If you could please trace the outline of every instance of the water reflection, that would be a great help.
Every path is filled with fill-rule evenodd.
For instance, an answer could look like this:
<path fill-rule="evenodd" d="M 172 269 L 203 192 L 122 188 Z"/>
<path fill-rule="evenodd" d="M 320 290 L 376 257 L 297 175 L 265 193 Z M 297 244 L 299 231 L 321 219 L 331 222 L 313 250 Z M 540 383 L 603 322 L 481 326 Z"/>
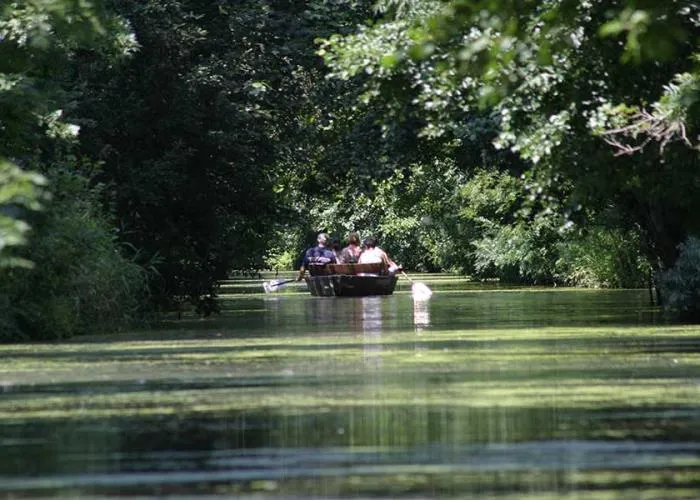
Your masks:
<path fill-rule="evenodd" d="M 430 317 L 429 300 L 413 300 L 413 321 L 415 330 L 419 333 L 425 329 L 430 326 Z"/>
<path fill-rule="evenodd" d="M 364 495 L 433 497 L 437 494 L 466 495 L 551 492 L 594 494 L 626 486 L 615 479 L 621 475 L 638 488 L 645 483 L 666 485 L 654 498 L 670 498 L 675 488 L 687 494 L 696 491 L 700 452 L 697 431 L 680 440 L 600 440 L 594 436 L 609 424 L 609 415 L 542 408 L 522 409 L 447 407 L 438 409 L 384 405 L 373 408 L 351 408 L 344 411 L 312 410 L 237 413 L 187 419 L 172 416 L 167 418 L 112 419 L 101 423 L 80 419 L 59 423 L 36 422 L 14 427 L 23 437 L 10 442 L 7 427 L 0 434 L 3 457 L 0 467 L 0 496 L 11 498 L 62 493 L 68 498 L 94 494 L 141 494 L 254 493 L 263 490 L 289 496 L 341 496 Z M 639 411 L 636 424 L 663 424 L 662 416 Z M 579 428 L 575 438 L 568 430 L 574 422 Z"/>
<path fill-rule="evenodd" d="M 0 386 L 5 389 L 0 400 L 0 497 L 115 495 L 195 496 L 376 497 L 557 497 L 569 495 L 591 498 L 696 496 L 700 489 L 700 408 L 697 403 L 699 332 L 609 327 L 641 324 L 638 299 L 634 293 L 520 292 L 436 294 L 430 301 L 415 301 L 406 293 L 385 297 L 334 299 L 284 295 L 233 300 L 216 324 L 223 337 L 206 335 L 115 344 L 108 342 L 48 346 L 32 345 L 5 351 Z M 196 322 L 197 335 L 207 322 Z M 541 329 L 552 324 L 566 328 Z"/>
<path fill-rule="evenodd" d="M 364 362 L 372 369 L 376 370 L 382 365 L 382 348 L 381 337 L 383 325 L 383 313 L 382 309 L 383 301 L 383 297 L 374 296 L 358 298 L 361 304 L 362 330 L 364 339 L 363 346 Z"/>
<path fill-rule="evenodd" d="M 372 296 L 374 297 L 364 297 L 360 298 L 362 306 L 362 329 L 366 336 L 377 336 L 381 335 L 383 320 L 382 301 L 382 297 Z"/>

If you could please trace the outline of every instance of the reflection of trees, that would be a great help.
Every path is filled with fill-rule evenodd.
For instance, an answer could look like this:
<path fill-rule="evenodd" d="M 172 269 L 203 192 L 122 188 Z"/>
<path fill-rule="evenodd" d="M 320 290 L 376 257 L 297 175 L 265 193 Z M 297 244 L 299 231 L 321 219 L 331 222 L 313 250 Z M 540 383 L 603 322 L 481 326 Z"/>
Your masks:
<path fill-rule="evenodd" d="M 265 324 L 271 326 L 278 326 L 281 322 L 281 307 L 280 303 L 283 299 L 277 296 L 265 296 L 263 299 L 264 314 L 263 317 Z"/>
<path fill-rule="evenodd" d="M 118 461 L 113 458 L 121 446 L 120 431 L 109 422 L 97 422 L 90 420 L 71 419 L 59 422 L 49 420 L 37 421 L 26 421 L 10 425 L 5 425 L 0 428 L 0 446 L 2 446 L 2 459 L 0 463 L 0 476 L 45 476 L 51 474 L 67 474 L 84 472 L 88 469 L 92 472 L 108 472 L 119 470 Z M 6 446 L 11 442 L 15 443 L 11 446 Z"/>
<path fill-rule="evenodd" d="M 321 326 L 326 328 L 329 324 L 334 331 L 338 326 L 338 318 L 336 309 L 338 304 L 336 304 L 337 301 L 332 298 L 324 297 L 310 297 L 303 303 L 298 306 L 304 308 L 305 316 L 305 327 L 309 327 L 313 326 L 317 327 Z"/>

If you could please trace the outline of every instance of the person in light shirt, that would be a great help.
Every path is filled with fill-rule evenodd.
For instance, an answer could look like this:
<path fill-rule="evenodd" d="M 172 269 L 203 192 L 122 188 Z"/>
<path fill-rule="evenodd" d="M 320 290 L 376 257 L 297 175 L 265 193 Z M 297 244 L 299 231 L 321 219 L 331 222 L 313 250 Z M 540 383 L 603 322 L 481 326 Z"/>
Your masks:
<path fill-rule="evenodd" d="M 359 256 L 358 263 L 362 264 L 381 263 L 385 263 L 391 275 L 402 269 L 387 255 L 387 253 L 377 246 L 377 240 L 372 237 L 364 239 L 364 246 L 365 248 Z"/>

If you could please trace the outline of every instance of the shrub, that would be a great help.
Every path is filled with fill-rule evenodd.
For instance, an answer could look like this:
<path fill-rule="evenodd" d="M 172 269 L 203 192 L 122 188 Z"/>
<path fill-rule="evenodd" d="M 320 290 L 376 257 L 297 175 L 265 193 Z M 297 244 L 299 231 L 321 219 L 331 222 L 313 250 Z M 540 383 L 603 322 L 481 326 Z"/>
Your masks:
<path fill-rule="evenodd" d="M 679 312 L 682 316 L 696 319 L 700 317 L 700 239 L 695 236 L 689 236 L 679 248 L 679 256 L 674 266 L 661 274 L 658 284 L 663 298 L 665 307 Z"/>
<path fill-rule="evenodd" d="M 26 235 L 29 230 L 29 226 L 21 217 L 30 210 L 36 210 L 40 208 L 40 202 L 44 196 L 42 187 L 45 183 L 44 177 L 36 173 L 22 171 L 19 167 L 0 157 L 0 268 L 21 267 L 31 267 L 31 263 L 18 257 L 10 251 L 26 243 Z"/>
<path fill-rule="evenodd" d="M 486 235 L 474 242 L 475 270 L 477 276 L 484 278 L 495 277 L 506 282 L 536 284 L 548 284 L 553 282 L 553 265 L 556 259 L 555 242 L 557 235 L 556 231 L 544 219 L 535 221 L 529 224 L 521 223 L 497 226 Z"/>
<path fill-rule="evenodd" d="M 640 252 L 640 237 L 637 232 L 599 227 L 591 227 L 584 236 L 568 238 L 558 244 L 559 257 L 556 263 L 556 273 L 558 281 L 568 285 L 598 288 L 635 288 L 647 285 L 650 271 L 650 265 Z"/>
<path fill-rule="evenodd" d="M 87 181 L 76 174 L 62 173 L 54 177 L 55 200 L 41 217 L 32 224 L 34 229 L 23 256 L 33 262 L 33 268 L 0 269 L 0 340 L 39 339 L 59 339 L 78 334 L 110 332 L 123 327 L 136 318 L 145 299 L 146 279 L 144 269 L 123 256 L 106 218 L 99 208 L 96 190 L 88 188 Z"/>

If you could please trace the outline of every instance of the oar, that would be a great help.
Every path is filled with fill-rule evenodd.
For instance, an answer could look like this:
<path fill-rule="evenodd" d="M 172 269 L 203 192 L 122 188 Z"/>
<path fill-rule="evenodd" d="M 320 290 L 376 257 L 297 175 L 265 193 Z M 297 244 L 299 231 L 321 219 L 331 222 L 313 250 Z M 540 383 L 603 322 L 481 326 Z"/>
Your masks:
<path fill-rule="evenodd" d="M 279 280 L 274 280 L 263 282 L 263 287 L 266 293 L 276 292 L 282 286 L 288 283 L 294 282 L 297 280 L 295 279 L 281 280 L 277 279 Z"/>
<path fill-rule="evenodd" d="M 416 282 L 412 279 L 401 269 L 401 273 L 412 283 L 412 295 L 414 299 L 419 300 L 426 300 L 430 298 L 433 292 L 428 286 L 420 282 Z"/>

